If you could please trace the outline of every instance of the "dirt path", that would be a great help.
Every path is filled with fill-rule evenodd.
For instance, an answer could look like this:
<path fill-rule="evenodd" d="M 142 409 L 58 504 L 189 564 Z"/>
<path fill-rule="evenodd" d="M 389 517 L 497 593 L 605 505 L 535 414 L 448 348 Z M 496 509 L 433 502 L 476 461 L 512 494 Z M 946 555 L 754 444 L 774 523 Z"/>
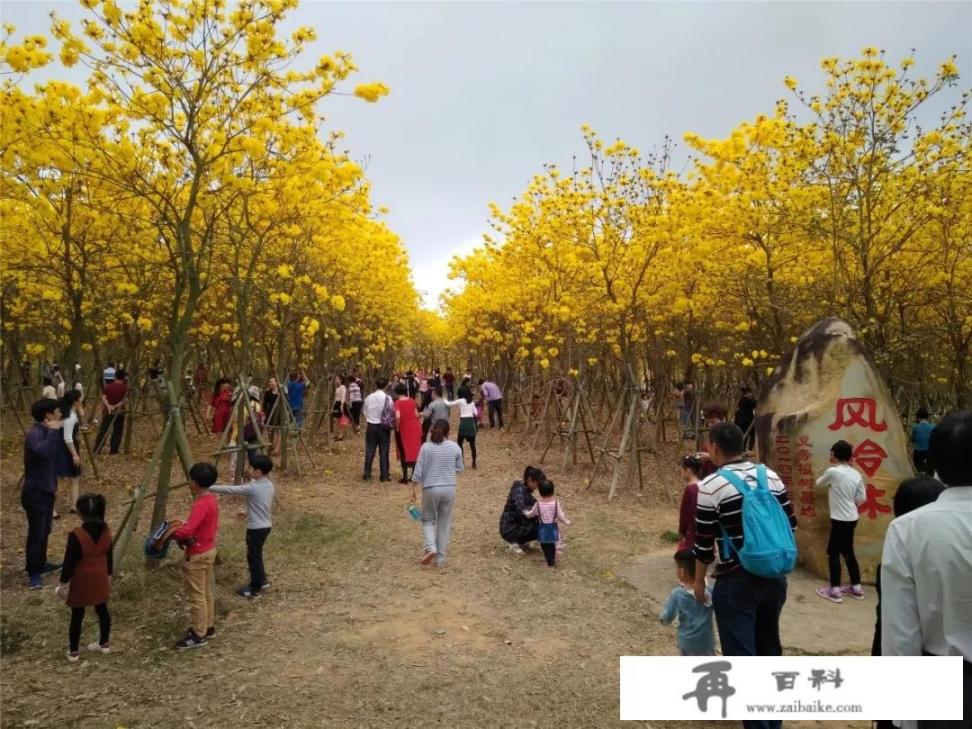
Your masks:
<path fill-rule="evenodd" d="M 186 626 L 175 557 L 150 573 L 133 557 L 113 593 L 113 654 L 83 657 L 79 665 L 63 660 L 68 614 L 47 589 L 34 593 L 24 590 L 21 564 L 24 527 L 14 469 L 6 468 L 2 488 L 3 663 L 3 726 L 144 727 L 225 727 L 244 722 L 267 726 L 326 727 L 450 726 L 587 727 L 618 726 L 618 655 L 675 653 L 673 630 L 659 625 L 649 599 L 621 576 L 639 555 L 668 548 L 660 535 L 674 521 L 674 508 L 627 492 L 609 506 L 602 492 L 583 492 L 581 475 L 563 477 L 557 468 L 547 469 L 574 524 L 567 532 L 568 549 L 562 568 L 547 570 L 539 554 L 517 557 L 504 549 L 496 528 L 508 487 L 527 462 L 514 439 L 487 432 L 482 435 L 480 469 L 461 476 L 449 562 L 442 571 L 419 567 L 420 529 L 405 513 L 405 486 L 360 482 L 360 439 L 316 456 L 321 466 L 303 478 L 276 474 L 280 503 L 266 551 L 273 586 L 262 599 L 249 603 L 231 594 L 246 576 L 242 523 L 235 502 L 223 498 L 217 607 L 219 634 L 207 648 L 181 655 L 170 648 Z M 144 460 L 136 456 L 102 461 L 114 486 L 103 485 L 114 505 L 122 501 L 122 483 L 131 483 Z M 59 555 L 71 524 L 64 517 L 55 529 L 50 556 Z M 188 494 L 176 494 L 169 515 L 187 512 Z M 90 641 L 95 621 L 89 615 L 84 636 Z M 8 460 L 20 443 L 6 449 Z"/>

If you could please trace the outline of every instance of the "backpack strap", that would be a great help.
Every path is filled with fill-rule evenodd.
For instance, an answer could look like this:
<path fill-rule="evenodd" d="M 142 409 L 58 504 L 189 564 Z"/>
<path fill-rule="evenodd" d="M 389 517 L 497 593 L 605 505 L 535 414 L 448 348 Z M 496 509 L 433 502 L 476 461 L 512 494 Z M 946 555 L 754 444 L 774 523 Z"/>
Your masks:
<path fill-rule="evenodd" d="M 756 469 L 757 489 L 769 491 L 768 482 L 767 470 L 765 465 L 761 463 L 756 465 Z"/>
<path fill-rule="evenodd" d="M 751 490 L 746 481 L 736 473 L 727 469 L 719 468 L 716 473 L 736 488 L 744 498 L 747 492 Z M 766 479 L 765 472 L 765 467 L 760 465 L 757 469 L 757 479 L 759 476 L 759 468 L 763 469 L 763 478 L 764 484 Z"/>
<path fill-rule="evenodd" d="M 744 502 L 746 497 L 752 490 L 744 479 L 736 473 L 727 469 L 720 468 L 715 472 L 738 490 Z M 731 538 L 720 524 L 723 540 L 722 558 L 725 560 L 730 558 L 732 553 L 736 551 L 736 549 L 732 542 Z M 765 467 L 762 467 L 764 480 L 765 480 Z"/>

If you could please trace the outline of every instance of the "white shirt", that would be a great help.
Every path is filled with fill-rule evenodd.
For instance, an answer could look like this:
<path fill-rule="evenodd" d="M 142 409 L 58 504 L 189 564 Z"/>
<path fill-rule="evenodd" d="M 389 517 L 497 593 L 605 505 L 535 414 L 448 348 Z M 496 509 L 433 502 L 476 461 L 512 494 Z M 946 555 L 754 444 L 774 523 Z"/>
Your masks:
<path fill-rule="evenodd" d="M 816 482 L 817 487 L 828 486 L 828 491 L 830 518 L 838 521 L 853 522 L 859 519 L 857 505 L 863 503 L 866 499 L 866 492 L 862 476 L 858 471 L 848 464 L 839 463 L 826 469 Z"/>
<path fill-rule="evenodd" d="M 467 402 L 465 398 L 460 398 L 457 400 L 451 401 L 447 400 L 445 401 L 447 406 L 451 407 L 458 406 L 460 417 L 463 418 L 467 417 L 474 418 L 475 416 L 475 404 Z"/>
<path fill-rule="evenodd" d="M 57 399 L 57 394 L 55 388 L 51 385 L 45 385 L 42 389 L 42 397 L 48 399 Z"/>
<path fill-rule="evenodd" d="M 78 413 L 72 408 L 70 414 L 63 420 L 62 425 L 63 441 L 68 445 L 74 445 L 73 434 L 74 436 L 74 428 L 78 421 Z"/>
<path fill-rule="evenodd" d="M 366 397 L 364 403 L 362 410 L 368 423 L 376 425 L 381 424 L 381 415 L 384 408 L 386 400 L 390 399 L 388 395 L 382 390 L 376 390 Z"/>
<path fill-rule="evenodd" d="M 344 403 L 346 399 L 347 389 L 345 385 L 340 385 L 335 389 L 333 402 L 338 403 Z"/>
<path fill-rule="evenodd" d="M 108 367 L 103 370 L 103 383 L 106 383 L 115 379 L 116 375 L 116 371 L 114 367 Z"/>
<path fill-rule="evenodd" d="M 946 488 L 936 501 L 891 521 L 885 537 L 881 567 L 882 655 L 918 656 L 925 652 L 940 656 L 962 656 L 966 662 L 972 662 L 972 485 Z"/>

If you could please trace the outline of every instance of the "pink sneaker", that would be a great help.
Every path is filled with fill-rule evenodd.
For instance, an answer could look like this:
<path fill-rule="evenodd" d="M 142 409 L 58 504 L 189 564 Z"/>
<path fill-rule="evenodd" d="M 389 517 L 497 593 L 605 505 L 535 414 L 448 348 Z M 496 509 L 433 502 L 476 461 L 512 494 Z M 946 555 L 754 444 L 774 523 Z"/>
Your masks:
<path fill-rule="evenodd" d="M 842 594 L 840 588 L 822 587 L 818 587 L 815 591 L 818 596 L 825 599 L 838 604 L 842 602 Z"/>
<path fill-rule="evenodd" d="M 862 586 L 846 585 L 841 588 L 842 595 L 850 597 L 859 600 L 864 599 L 864 591 Z"/>

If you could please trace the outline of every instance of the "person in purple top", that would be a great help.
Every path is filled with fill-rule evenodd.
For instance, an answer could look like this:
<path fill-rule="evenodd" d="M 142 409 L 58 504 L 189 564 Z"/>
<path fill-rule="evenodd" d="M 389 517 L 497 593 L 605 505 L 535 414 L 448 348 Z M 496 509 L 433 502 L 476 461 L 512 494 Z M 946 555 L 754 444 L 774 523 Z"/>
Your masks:
<path fill-rule="evenodd" d="M 503 413 L 502 409 L 503 401 L 503 394 L 500 388 L 491 378 L 488 377 L 479 381 L 480 391 L 484 400 L 486 401 L 488 408 L 490 427 L 495 428 L 498 419 L 498 427 L 503 429 Z"/>
<path fill-rule="evenodd" d="M 26 435 L 24 445 L 24 477 L 21 502 L 27 516 L 28 526 L 25 552 L 26 566 L 30 589 L 39 589 L 43 586 L 42 575 L 59 570 L 61 565 L 47 562 L 47 545 L 52 526 L 57 481 L 56 470 L 56 459 L 63 442 L 61 415 L 57 401 L 52 399 L 41 399 L 33 404 L 31 411 L 35 422 Z"/>

